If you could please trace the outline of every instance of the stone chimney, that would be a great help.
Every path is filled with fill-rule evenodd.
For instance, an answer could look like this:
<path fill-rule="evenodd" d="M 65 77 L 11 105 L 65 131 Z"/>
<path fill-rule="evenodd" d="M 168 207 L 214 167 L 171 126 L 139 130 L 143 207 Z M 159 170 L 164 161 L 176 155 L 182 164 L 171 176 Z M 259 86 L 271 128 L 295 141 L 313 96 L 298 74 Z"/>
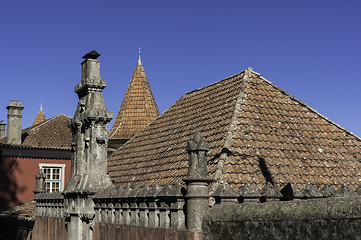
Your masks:
<path fill-rule="evenodd" d="M 22 120 L 22 111 L 24 107 L 21 105 L 20 101 L 16 100 L 11 100 L 9 106 L 7 106 L 8 111 L 7 120 L 7 126 L 6 143 L 8 144 L 12 144 L 19 145 L 21 144 L 21 140 Z"/>
<path fill-rule="evenodd" d="M 78 95 L 79 100 L 77 108 L 73 118 L 68 124 L 72 132 L 72 145 L 71 176 L 63 192 L 65 199 L 64 210 L 65 220 L 68 224 L 68 240 L 79 239 L 85 240 L 92 239 L 93 227 L 94 223 L 93 219 L 95 215 L 93 197 L 97 191 L 100 191 L 113 186 L 113 184 L 107 172 L 107 162 L 108 136 L 107 127 L 109 122 L 112 118 L 113 114 L 107 111 L 102 93 L 107 83 L 100 78 L 100 61 L 96 58 L 100 56 L 96 51 L 92 51 L 84 56 L 85 60 L 82 63 L 82 77 L 80 83 L 75 87 L 75 91 Z"/>
<path fill-rule="evenodd" d="M 5 133 L 6 130 L 5 129 L 6 124 L 5 124 L 4 120 L 1 120 L 0 125 L 0 138 L 6 137 L 5 136 L 6 131 Z"/>

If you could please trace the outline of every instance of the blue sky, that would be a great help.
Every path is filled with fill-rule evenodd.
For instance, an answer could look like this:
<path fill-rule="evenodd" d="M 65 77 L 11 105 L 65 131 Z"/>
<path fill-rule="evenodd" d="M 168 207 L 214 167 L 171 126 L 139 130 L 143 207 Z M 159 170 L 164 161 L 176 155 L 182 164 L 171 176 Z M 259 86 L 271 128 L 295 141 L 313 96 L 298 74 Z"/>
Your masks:
<path fill-rule="evenodd" d="M 1 89 L 0 100 L 0 119 L 6 120 L 6 107 L 11 100 L 20 100 L 25 108 L 23 112 L 23 128 L 31 125 L 38 111 L 42 98 L 45 115 L 49 118 L 62 113 L 73 116 L 78 100 L 73 90 L 80 80 L 82 56 L 93 49 L 101 53 L 101 76 L 107 83 L 107 88 L 103 91 L 108 110 L 116 115 L 138 59 L 138 48 L 142 48 L 142 62 L 161 113 L 187 92 L 207 85 L 251 67 L 266 78 L 340 125 L 361 137 L 361 13 L 361 0 L 337 1 L 333 0 L 303 1 L 226 1 L 96 1 L 90 0 L 66 1 L 20 1 L 0 0 L 0 45 L 1 49 L 0 66 Z"/>

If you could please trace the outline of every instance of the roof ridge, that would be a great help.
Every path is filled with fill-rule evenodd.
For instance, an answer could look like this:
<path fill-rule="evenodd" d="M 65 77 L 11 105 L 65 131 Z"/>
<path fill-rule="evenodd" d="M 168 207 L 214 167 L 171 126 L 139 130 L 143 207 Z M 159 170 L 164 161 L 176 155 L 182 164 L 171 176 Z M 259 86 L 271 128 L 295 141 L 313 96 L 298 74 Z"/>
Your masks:
<path fill-rule="evenodd" d="M 361 141 L 361 137 L 358 136 L 352 132 L 341 126 L 335 122 L 325 116 L 304 102 L 300 100 L 282 88 L 276 85 L 262 76 L 260 73 L 256 72 L 251 69 L 251 72 L 257 75 L 261 79 L 274 88 L 279 91 L 283 94 L 289 97 L 293 100 L 299 103 L 300 105 L 305 107 L 325 120 L 330 123 L 334 125 L 338 128 L 346 132 L 354 137 L 358 140 Z"/>
<path fill-rule="evenodd" d="M 253 68 L 248 68 L 238 73 L 227 77 L 215 82 L 200 88 L 196 89 L 190 91 L 185 93 L 183 96 L 190 94 L 194 92 L 202 90 L 202 89 L 210 87 L 217 84 L 221 82 L 237 76 L 243 73 L 247 70 Z"/>
<path fill-rule="evenodd" d="M 52 122 L 55 119 L 61 116 L 62 115 L 67 116 L 65 117 L 70 117 L 66 115 L 62 113 L 63 114 L 60 114 L 51 118 L 48 119 L 36 125 L 32 128 L 32 126 L 31 126 L 27 128 L 31 128 L 27 131 L 25 132 L 29 132 L 34 131 L 44 125 L 50 123 L 48 122 Z M 25 128 L 24 130 L 26 130 Z"/>
<path fill-rule="evenodd" d="M 223 174 L 223 169 L 228 156 L 230 152 L 230 147 L 231 147 L 235 129 L 235 125 L 237 124 L 239 116 L 239 112 L 244 101 L 246 94 L 247 84 L 249 80 L 249 72 L 252 68 L 247 68 L 246 70 L 242 71 L 244 74 L 241 80 L 241 85 L 234 108 L 228 127 L 224 140 L 223 146 L 222 147 L 222 151 L 218 159 L 218 162 L 212 178 L 215 180 L 210 187 L 210 192 L 211 194 L 217 189 Z"/>

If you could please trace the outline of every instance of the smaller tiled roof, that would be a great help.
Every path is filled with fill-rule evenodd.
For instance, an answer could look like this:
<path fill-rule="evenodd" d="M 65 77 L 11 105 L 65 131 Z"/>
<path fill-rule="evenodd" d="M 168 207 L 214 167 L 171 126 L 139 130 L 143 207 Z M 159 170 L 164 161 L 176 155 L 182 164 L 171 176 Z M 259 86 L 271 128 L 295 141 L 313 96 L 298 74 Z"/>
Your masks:
<path fill-rule="evenodd" d="M 33 125 L 36 125 L 46 120 L 45 113 L 43 112 L 42 101 L 41 104 L 40 109 L 33 123 Z"/>
<path fill-rule="evenodd" d="M 159 115 L 159 111 L 155 100 L 150 87 L 145 71 L 139 57 L 138 63 L 134 71 L 130 82 L 116 118 L 114 123 L 109 133 L 109 139 L 128 139 L 144 128 L 147 124 L 153 120 Z"/>
<path fill-rule="evenodd" d="M 32 217 L 34 216 L 35 202 L 36 201 L 29 201 L 31 202 L 27 202 L 20 205 L 18 205 L 10 209 L 4 210 L 0 212 L 2 214 L 17 216 L 26 217 Z"/>
<path fill-rule="evenodd" d="M 46 148 L 51 148 L 70 149 L 72 139 L 72 135 L 70 130 L 68 127 L 68 122 L 72 118 L 63 114 L 58 115 L 45 121 L 22 130 L 22 142 L 21 147 Z M 4 143 L 6 138 L 5 136 L 4 138 L 0 139 L 0 143 Z"/>

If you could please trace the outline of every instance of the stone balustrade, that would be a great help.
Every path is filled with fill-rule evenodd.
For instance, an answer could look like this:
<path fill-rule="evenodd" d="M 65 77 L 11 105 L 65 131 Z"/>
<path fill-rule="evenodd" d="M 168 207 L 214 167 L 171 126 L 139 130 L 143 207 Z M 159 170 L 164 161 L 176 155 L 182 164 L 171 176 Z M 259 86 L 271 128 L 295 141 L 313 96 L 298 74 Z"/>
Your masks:
<path fill-rule="evenodd" d="M 64 198 L 61 192 L 55 192 L 51 193 L 47 192 L 43 192 L 39 193 L 38 192 L 35 196 L 35 198 L 36 204 L 34 216 L 53 217 L 60 218 L 64 217 Z"/>
<path fill-rule="evenodd" d="M 147 227 L 152 227 L 170 229 L 185 230 L 185 211 L 184 207 L 185 203 L 185 190 L 181 184 L 177 184 L 173 185 L 166 185 L 163 187 L 156 185 L 152 187 L 134 188 L 111 188 L 98 192 L 93 198 L 95 206 L 95 222 L 118 224 L 127 225 Z"/>

